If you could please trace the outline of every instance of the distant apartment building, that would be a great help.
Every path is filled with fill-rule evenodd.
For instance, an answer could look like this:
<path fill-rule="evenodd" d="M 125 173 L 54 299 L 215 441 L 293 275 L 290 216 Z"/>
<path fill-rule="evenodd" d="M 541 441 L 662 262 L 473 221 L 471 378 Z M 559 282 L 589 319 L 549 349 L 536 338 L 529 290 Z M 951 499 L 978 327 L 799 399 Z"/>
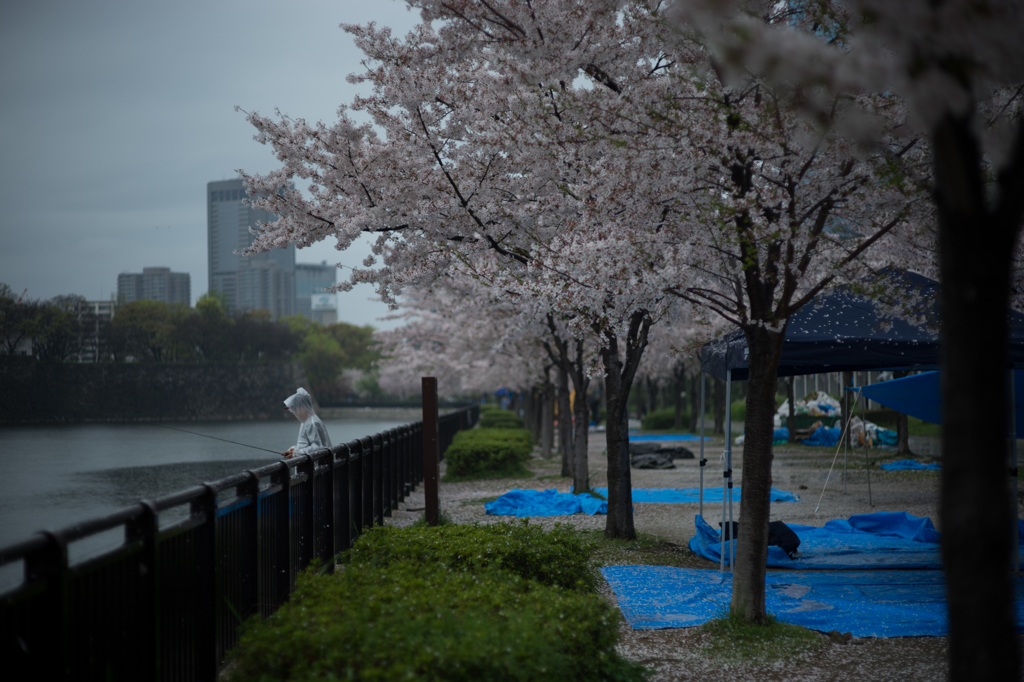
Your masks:
<path fill-rule="evenodd" d="M 104 348 L 104 340 L 106 328 L 112 320 L 116 306 L 115 301 L 85 301 L 78 307 L 78 318 L 80 325 L 80 342 L 78 356 L 78 362 L 99 362 L 106 359 L 108 354 Z"/>
<path fill-rule="evenodd" d="M 147 267 L 140 273 L 122 273 L 117 276 L 117 300 L 121 303 L 128 303 L 143 300 L 153 300 L 170 304 L 181 303 L 187 306 L 191 304 L 190 274 L 186 273 L 174 273 L 167 267 Z"/>
<path fill-rule="evenodd" d="M 337 268 L 324 261 L 320 264 L 297 263 L 295 267 L 296 314 L 302 315 L 321 324 L 333 324 L 337 322 L 337 315 L 336 294 L 323 291 L 324 289 L 335 285 Z"/>
<path fill-rule="evenodd" d="M 241 256 L 238 252 L 250 246 L 254 238 L 250 230 L 259 221 L 270 222 L 276 219 L 274 215 L 243 204 L 246 194 L 242 179 L 208 182 L 207 188 L 208 244 L 208 280 L 210 290 L 223 294 L 229 313 L 236 313 L 259 309 L 266 310 L 276 319 L 295 314 L 295 247 L 291 246 L 247 257 Z"/>

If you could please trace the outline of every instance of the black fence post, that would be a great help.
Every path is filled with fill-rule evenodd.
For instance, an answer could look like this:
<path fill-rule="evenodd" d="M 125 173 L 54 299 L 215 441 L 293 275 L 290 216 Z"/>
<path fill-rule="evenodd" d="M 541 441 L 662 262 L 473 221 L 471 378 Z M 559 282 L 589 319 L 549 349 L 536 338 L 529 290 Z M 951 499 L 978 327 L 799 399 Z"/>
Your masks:
<path fill-rule="evenodd" d="M 139 635 L 139 647 L 130 653 L 137 660 L 140 671 L 148 669 L 146 679 L 158 680 L 162 669 L 159 644 L 160 638 L 159 580 L 158 569 L 159 563 L 158 550 L 158 514 L 153 504 L 147 501 L 141 501 L 142 513 L 125 525 L 125 544 L 141 543 L 141 551 L 135 555 L 135 569 L 139 576 L 139 591 L 136 596 L 138 602 L 138 622 L 132 625 L 144 631 Z"/>
<path fill-rule="evenodd" d="M 300 462 L 296 468 L 299 481 L 294 485 L 299 489 L 293 497 L 292 504 L 295 508 L 294 517 L 297 521 L 294 530 L 295 531 L 293 565 L 289 587 L 289 591 L 294 584 L 299 572 L 306 568 L 312 560 L 315 529 L 314 525 L 313 492 L 314 464 L 311 456 L 307 455 L 305 460 Z"/>
<path fill-rule="evenodd" d="M 318 461 L 322 466 L 313 468 L 319 492 L 317 500 L 318 519 L 320 526 L 316 531 L 317 543 L 315 556 L 324 562 L 329 562 L 326 571 L 333 574 L 334 566 L 334 558 L 340 550 L 336 550 L 336 516 L 334 511 L 336 496 L 335 467 L 334 454 L 331 452 Z"/>
<path fill-rule="evenodd" d="M 350 548 L 352 539 L 352 518 L 350 504 L 350 482 L 351 478 L 350 453 L 347 444 L 338 447 L 333 456 L 335 460 L 333 474 L 335 479 L 334 490 L 335 533 L 334 550 L 335 555 Z"/>
<path fill-rule="evenodd" d="M 60 534 L 45 531 L 41 533 L 47 540 L 46 547 L 25 556 L 25 575 L 27 584 L 45 580 L 46 596 L 38 613 L 34 615 L 26 633 L 29 663 L 36 667 L 40 679 L 69 680 L 74 678 L 71 656 L 73 643 L 71 599 L 67 544 Z"/>
<path fill-rule="evenodd" d="M 195 563 L 196 577 L 196 610 L 193 634 L 192 652 L 194 664 L 194 678 L 200 682 L 214 682 L 218 675 L 218 665 L 216 641 L 216 617 L 215 598 L 217 581 L 216 540 L 217 491 L 206 483 L 203 495 L 190 504 L 191 517 L 202 516 L 203 521 L 196 529 Z"/>
<path fill-rule="evenodd" d="M 374 525 L 376 518 L 374 514 L 375 493 L 374 478 L 374 469 L 375 449 L 373 439 L 369 437 L 360 438 L 362 449 L 361 469 L 362 473 L 362 491 L 361 495 L 362 507 L 361 515 L 364 529 Z"/>
<path fill-rule="evenodd" d="M 385 504 L 384 468 L 386 439 L 382 434 L 376 434 L 371 437 L 374 452 L 373 463 L 373 516 L 375 525 L 382 525 L 386 506 L 390 512 L 389 506 Z"/>
<path fill-rule="evenodd" d="M 358 440 L 350 442 L 349 447 L 350 454 L 348 467 L 349 471 L 351 498 L 351 521 L 354 532 L 351 538 L 352 543 L 360 535 L 365 525 L 363 514 L 363 465 L 367 455 L 364 452 L 362 441 Z"/>

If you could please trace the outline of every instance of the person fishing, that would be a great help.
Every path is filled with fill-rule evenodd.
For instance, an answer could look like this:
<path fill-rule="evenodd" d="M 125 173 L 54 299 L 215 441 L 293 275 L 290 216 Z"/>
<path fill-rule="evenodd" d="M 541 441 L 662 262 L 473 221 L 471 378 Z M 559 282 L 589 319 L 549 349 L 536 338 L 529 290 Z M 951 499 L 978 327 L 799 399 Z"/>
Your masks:
<path fill-rule="evenodd" d="M 325 426 L 315 413 L 312 404 L 312 399 L 309 393 L 300 387 L 295 393 L 284 401 L 285 409 L 291 412 L 301 424 L 297 444 L 281 454 L 286 458 L 291 458 L 297 455 L 306 455 L 323 448 L 330 448 L 332 444 Z"/>

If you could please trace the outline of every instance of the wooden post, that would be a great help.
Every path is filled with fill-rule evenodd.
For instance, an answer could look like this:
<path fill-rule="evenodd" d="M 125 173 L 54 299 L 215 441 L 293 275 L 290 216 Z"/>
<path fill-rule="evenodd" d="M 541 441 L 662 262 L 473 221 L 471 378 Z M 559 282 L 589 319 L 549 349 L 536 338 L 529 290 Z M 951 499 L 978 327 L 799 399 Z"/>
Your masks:
<path fill-rule="evenodd" d="M 425 494 L 425 520 L 429 526 L 437 526 L 439 522 L 438 477 L 438 463 L 439 459 L 438 442 L 438 412 L 437 381 L 436 377 L 422 377 L 423 433 L 423 463 Z"/>

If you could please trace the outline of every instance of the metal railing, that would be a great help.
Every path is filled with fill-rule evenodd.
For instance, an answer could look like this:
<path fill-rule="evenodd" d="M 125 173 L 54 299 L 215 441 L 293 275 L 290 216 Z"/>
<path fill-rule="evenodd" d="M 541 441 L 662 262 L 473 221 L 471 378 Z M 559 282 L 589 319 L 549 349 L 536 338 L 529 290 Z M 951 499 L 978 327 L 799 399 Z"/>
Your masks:
<path fill-rule="evenodd" d="M 0 597 L 0 665 L 17 680 L 22 669 L 34 678 L 59 680 L 196 681 L 215 680 L 228 651 L 237 643 L 240 624 L 252 614 L 270 615 L 287 600 L 298 573 L 318 558 L 330 572 L 339 553 L 346 551 L 365 528 L 382 523 L 423 478 L 422 422 L 416 422 L 313 454 L 277 462 L 150 501 L 144 501 L 112 514 L 54 531 L 43 531 L 29 540 L 0 549 L 0 567 L 20 561 L 24 563 L 24 583 Z M 120 527 L 124 528 L 124 544 L 76 565 L 68 561 L 68 544 Z M 443 454 L 457 431 L 475 425 L 480 409 L 474 405 L 439 418 L 439 453 Z M 160 515 L 176 516 L 183 517 L 161 528 Z"/>

